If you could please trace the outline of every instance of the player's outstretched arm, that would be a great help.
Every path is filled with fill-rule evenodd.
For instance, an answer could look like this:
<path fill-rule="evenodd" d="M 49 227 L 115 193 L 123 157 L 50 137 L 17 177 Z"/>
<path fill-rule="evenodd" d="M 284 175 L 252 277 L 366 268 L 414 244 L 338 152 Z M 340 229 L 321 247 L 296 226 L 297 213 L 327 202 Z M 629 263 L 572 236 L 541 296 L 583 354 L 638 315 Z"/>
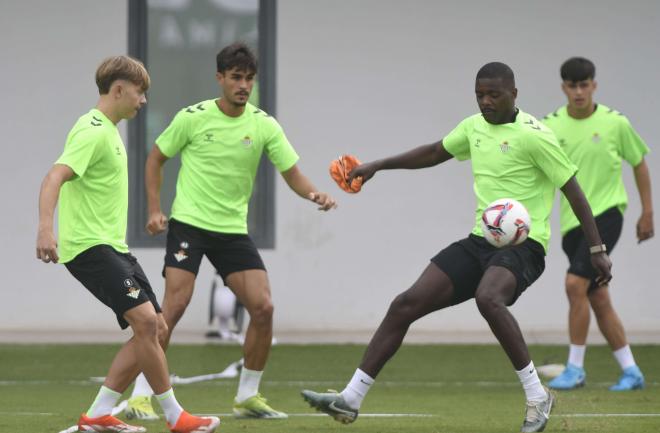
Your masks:
<path fill-rule="evenodd" d="M 368 163 L 362 164 L 351 171 L 347 180 L 350 185 L 354 178 L 361 177 L 363 183 L 367 182 L 377 171 L 395 169 L 417 169 L 431 167 L 446 161 L 454 157 L 444 147 L 441 141 L 434 143 L 420 146 L 401 154 Z"/>
<path fill-rule="evenodd" d="M 42 181 L 39 198 L 39 221 L 36 248 L 37 259 L 41 260 L 46 263 L 50 262 L 57 263 L 59 259 L 57 251 L 57 242 L 54 234 L 53 225 L 53 218 L 61 187 L 64 183 L 74 177 L 74 171 L 69 167 L 62 164 L 55 164 Z"/>
<path fill-rule="evenodd" d="M 301 197 L 310 200 L 319 205 L 318 209 L 325 211 L 336 208 L 337 206 L 336 201 L 328 194 L 323 192 L 319 192 L 311 182 L 302 172 L 295 164 L 292 168 L 280 173 L 290 188 Z"/>
<path fill-rule="evenodd" d="M 145 183 L 148 206 L 148 220 L 146 224 L 146 229 L 149 234 L 156 235 L 163 232 L 167 226 L 167 218 L 162 212 L 160 202 L 160 191 L 162 183 L 162 168 L 164 164 L 169 158 L 160 151 L 158 145 L 154 144 L 145 164 Z"/>
<path fill-rule="evenodd" d="M 570 204 L 573 211 L 580 223 L 590 248 L 592 266 L 598 271 L 599 275 L 596 279 L 599 285 L 606 284 L 611 280 L 611 262 L 606 252 L 596 225 L 591 208 L 584 194 L 574 175 L 566 183 L 561 189 Z"/>
<path fill-rule="evenodd" d="M 635 179 L 641 202 L 642 212 L 636 226 L 638 243 L 651 238 L 654 236 L 653 211 L 650 176 L 648 166 L 643 158 L 642 161 L 633 169 Z"/>

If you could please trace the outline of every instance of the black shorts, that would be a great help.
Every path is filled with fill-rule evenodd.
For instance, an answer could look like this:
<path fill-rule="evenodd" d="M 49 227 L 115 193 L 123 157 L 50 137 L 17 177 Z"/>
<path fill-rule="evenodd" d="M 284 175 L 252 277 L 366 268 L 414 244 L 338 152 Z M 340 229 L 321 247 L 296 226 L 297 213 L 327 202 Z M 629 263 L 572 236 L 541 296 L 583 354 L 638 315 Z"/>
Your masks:
<path fill-rule="evenodd" d="M 197 275 L 202 258 L 205 254 L 225 283 L 226 277 L 233 272 L 255 269 L 265 270 L 265 266 L 254 243 L 247 234 L 229 234 L 209 231 L 172 219 L 169 222 L 165 260 L 163 271 L 164 276 L 166 267 L 172 267 L 189 271 Z"/>
<path fill-rule="evenodd" d="M 589 246 L 583 232 L 582 228 L 578 226 L 564 234 L 562 241 L 562 248 L 569 260 L 569 267 L 567 272 L 576 275 L 592 280 L 589 289 L 593 290 L 598 287 L 595 279 L 597 275 L 597 271 L 591 266 L 591 255 L 589 251 Z M 623 223 L 623 215 L 617 207 L 609 209 L 594 218 L 601 237 L 602 242 L 606 245 L 607 253 L 611 254 L 621 234 Z"/>
<path fill-rule="evenodd" d="M 528 287 L 543 273 L 545 266 L 545 251 L 541 244 L 529 238 L 519 245 L 502 248 L 497 248 L 491 245 L 482 237 L 470 234 L 467 238 L 454 242 L 431 259 L 432 262 L 448 275 L 454 286 L 452 305 L 456 305 L 474 297 L 479 284 L 487 268 L 491 266 L 501 266 L 511 271 L 514 275 L 517 282 L 515 295 L 508 305 L 512 305 L 524 290 Z"/>
<path fill-rule="evenodd" d="M 123 317 L 125 312 L 146 302 L 151 302 L 158 313 L 162 311 L 157 301 L 154 293 L 143 271 L 136 258 L 129 253 L 121 253 L 108 245 L 98 245 L 85 250 L 65 265 L 69 272 L 89 290 L 100 301 L 113 310 L 122 329 L 128 328 L 129 324 Z"/>

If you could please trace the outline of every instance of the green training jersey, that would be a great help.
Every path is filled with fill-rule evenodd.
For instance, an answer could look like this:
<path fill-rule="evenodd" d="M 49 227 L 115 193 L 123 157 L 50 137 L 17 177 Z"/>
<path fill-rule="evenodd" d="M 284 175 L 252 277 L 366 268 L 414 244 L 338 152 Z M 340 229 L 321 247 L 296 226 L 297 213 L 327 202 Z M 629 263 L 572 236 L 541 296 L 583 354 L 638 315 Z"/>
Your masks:
<path fill-rule="evenodd" d="M 63 153 L 55 163 L 68 166 L 75 174 L 73 178 L 63 184 L 60 191 L 58 224 L 59 232 L 58 242 L 60 263 L 67 263 L 84 251 L 95 245 L 106 244 L 123 253 L 129 252 L 125 240 L 127 225 L 128 199 L 128 174 L 126 150 L 116 125 L 97 109 L 93 109 L 78 119 L 68 136 Z"/>
<path fill-rule="evenodd" d="M 163 154 L 169 158 L 181 152 L 181 167 L 177 178 L 176 194 L 172 208 L 171 217 L 179 221 L 214 232 L 247 234 L 248 205 L 262 153 L 265 151 L 270 160 L 280 172 L 286 171 L 295 165 L 299 158 L 276 120 L 263 111 L 248 103 L 242 115 L 237 117 L 229 117 L 220 110 L 215 100 L 207 100 L 183 109 L 178 113 L 164 132 L 157 138 L 156 143 Z"/>
<path fill-rule="evenodd" d="M 584 119 L 575 119 L 569 115 L 565 106 L 545 117 L 543 121 L 556 135 L 560 145 L 569 157 L 579 168 L 577 179 L 589 202 L 593 212 L 596 216 L 613 207 L 618 207 L 623 214 L 627 205 L 627 196 L 622 178 L 622 160 L 626 161 L 633 167 L 639 164 L 649 149 L 632 127 L 627 118 L 618 112 L 599 103 L 592 115 Z M 578 226 L 579 222 L 565 197 L 560 198 L 560 217 L 562 235 Z"/>
<path fill-rule="evenodd" d="M 559 146 L 553 133 L 536 119 L 525 112 L 519 111 L 514 122 L 497 125 L 488 123 L 479 113 L 465 119 L 443 139 L 443 145 L 447 151 L 459 160 L 471 159 L 474 182 L 473 188 L 477 199 L 473 234 L 483 236 L 481 228 L 481 216 L 485 208 L 493 201 L 503 198 L 512 198 L 522 203 L 529 212 L 531 223 L 530 238 L 539 242 L 546 251 L 550 235 L 549 219 L 553 203 L 555 189 L 563 186 L 576 172 L 576 168 Z"/>

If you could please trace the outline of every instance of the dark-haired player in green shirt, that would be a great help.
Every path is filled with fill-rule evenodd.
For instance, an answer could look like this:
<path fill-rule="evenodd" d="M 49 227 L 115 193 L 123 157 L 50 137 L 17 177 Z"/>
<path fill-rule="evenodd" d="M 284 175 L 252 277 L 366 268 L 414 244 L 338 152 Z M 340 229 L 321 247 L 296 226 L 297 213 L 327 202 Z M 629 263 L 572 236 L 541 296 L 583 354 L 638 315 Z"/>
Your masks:
<path fill-rule="evenodd" d="M 649 171 L 644 158 L 649 149 L 633 128 L 627 118 L 617 111 L 593 101 L 593 94 L 596 89 L 595 66 L 590 60 L 580 57 L 567 59 L 561 67 L 562 88 L 569 103 L 545 117 L 542 121 L 554 131 L 562 148 L 579 169 L 577 178 L 593 210 L 599 231 L 608 252 L 612 251 L 621 234 L 623 219 L 628 200 L 622 179 L 622 161 L 632 166 L 642 205 L 642 213 L 637 222 L 637 237 L 640 242 L 653 237 L 653 211 Z M 644 376 L 636 364 L 620 319 L 612 305 L 608 285 L 596 285 L 594 272 L 589 263 L 590 250 L 575 215 L 568 202 L 562 197 L 560 204 L 562 247 L 570 262 L 565 281 L 569 307 L 569 354 L 566 369 L 549 383 L 549 387 L 566 390 L 585 385 L 584 359 L 590 319 L 590 305 L 593 310 L 599 327 L 623 372 L 619 381 L 609 389 L 620 392 L 644 387 Z"/>
<path fill-rule="evenodd" d="M 131 255 L 125 242 L 128 205 L 128 172 L 126 151 L 116 125 L 123 119 L 132 119 L 146 102 L 145 92 L 149 88 L 150 78 L 142 63 L 127 56 L 114 56 L 104 60 L 97 69 L 96 81 L 100 96 L 96 107 L 80 117 L 68 135 L 64 150 L 43 181 L 39 199 L 39 226 L 37 240 L 37 258 L 45 262 L 60 263 L 99 300 L 112 309 L 121 328 L 131 328 L 134 336 L 118 351 L 92 406 L 79 418 L 77 431 L 138 433 L 147 431 L 142 427 L 128 425 L 111 415 L 113 406 L 140 371 L 144 372 L 164 412 L 170 430 L 177 433 L 200 431 L 212 433 L 221 421 L 216 417 L 198 417 L 185 412 L 177 401 L 170 383 L 167 361 L 159 339 L 163 337 L 166 327 L 161 310 L 147 278 L 135 257 Z M 53 231 L 53 216 L 59 197 L 59 246 Z"/>
<path fill-rule="evenodd" d="M 469 236 L 450 245 L 438 253 L 413 285 L 395 298 L 369 345 L 359 367 L 342 393 L 318 393 L 304 389 L 302 397 L 314 407 L 345 423 L 352 422 L 357 418 L 359 407 L 378 373 L 399 348 L 410 325 L 418 319 L 430 313 L 474 298 L 480 311 L 511 361 L 522 384 L 527 400 L 525 416 L 522 427 L 522 432 L 537 432 L 545 428 L 553 403 L 553 396 L 541 383 L 518 325 L 508 308 L 543 272 L 545 264 L 545 252 L 550 233 L 549 220 L 555 189 L 560 188 L 576 211 L 591 246 L 602 245 L 588 204 L 574 176 L 576 169 L 558 145 L 553 133 L 530 115 L 515 107 L 517 93 L 513 71 L 504 63 L 494 62 L 483 66 L 476 75 L 475 92 L 481 113 L 467 118 L 439 142 L 418 147 L 403 154 L 358 166 L 351 172 L 349 181 L 358 176 L 366 183 L 377 171 L 393 169 L 417 169 L 435 166 L 450 159 L 471 160 L 477 202 L 474 228 Z M 531 231 L 527 240 L 519 245 L 498 249 L 489 244 L 481 233 L 479 217 L 490 202 L 501 198 L 513 198 L 525 205 L 531 216 Z M 605 251 L 592 257 L 592 263 L 603 281 L 610 280 L 610 261 Z"/>
<path fill-rule="evenodd" d="M 158 138 L 146 162 L 146 180 L 149 214 L 147 230 L 154 235 L 167 229 L 167 248 L 163 273 L 166 280 L 163 312 L 170 334 L 188 306 L 202 258 L 206 256 L 251 316 L 244 343 L 244 365 L 241 371 L 233 412 L 236 417 L 263 418 L 287 418 L 286 414 L 272 408 L 259 393 L 259 385 L 271 346 L 273 308 L 269 281 L 265 266 L 256 247 L 248 235 L 247 224 L 248 205 L 261 156 L 265 153 L 291 189 L 301 197 L 318 205 L 319 210 L 326 211 L 336 207 L 334 199 L 327 194 L 318 191 L 297 165 L 299 158 L 277 121 L 271 116 L 247 102 L 253 87 L 257 70 L 257 58 L 245 44 L 236 43 L 222 49 L 217 57 L 217 80 L 223 92 L 222 98 L 203 101 L 182 109 Z M 181 154 L 182 165 L 178 175 L 176 195 L 169 220 L 161 211 L 160 191 L 163 164 L 177 153 Z"/>

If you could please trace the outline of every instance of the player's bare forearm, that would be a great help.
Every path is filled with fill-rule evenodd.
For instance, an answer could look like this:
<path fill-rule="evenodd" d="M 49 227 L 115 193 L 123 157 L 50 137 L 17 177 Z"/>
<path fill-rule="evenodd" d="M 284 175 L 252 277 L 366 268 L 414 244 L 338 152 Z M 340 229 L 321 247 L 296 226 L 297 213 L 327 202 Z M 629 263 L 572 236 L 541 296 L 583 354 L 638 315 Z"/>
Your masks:
<path fill-rule="evenodd" d="M 420 146 L 401 154 L 375 161 L 374 163 L 378 170 L 401 169 L 417 169 L 431 167 L 439 164 L 452 158 L 453 157 L 444 147 L 441 141 L 434 143 Z"/>
<path fill-rule="evenodd" d="M 281 174 L 288 186 L 298 195 L 303 198 L 308 199 L 310 193 L 318 192 L 316 188 L 312 183 L 302 172 L 297 165 L 295 165 Z"/>
<path fill-rule="evenodd" d="M 168 158 L 161 152 L 157 145 L 154 145 L 147 159 L 145 166 L 145 182 L 148 210 L 149 214 L 161 212 L 160 199 L 160 191 L 162 183 L 162 167 Z"/>
<path fill-rule="evenodd" d="M 295 165 L 281 174 L 288 186 L 298 195 L 301 197 L 312 201 L 319 205 L 319 209 L 326 211 L 330 209 L 336 208 L 336 203 L 334 199 L 326 193 L 319 192 L 309 179 L 304 175 L 297 165 Z"/>
<path fill-rule="evenodd" d="M 53 221 L 54 211 L 58 200 L 60 189 L 63 184 L 74 176 L 74 172 L 67 165 L 55 164 L 44 178 L 41 185 L 39 199 L 39 229 L 47 229 L 52 230 L 53 226 Z"/>
<path fill-rule="evenodd" d="M 654 235 L 653 208 L 650 175 L 648 167 L 644 159 L 634 168 L 634 174 L 637 187 L 640 197 L 642 212 L 636 226 L 637 236 L 639 242 L 652 238 Z"/>
<path fill-rule="evenodd" d="M 39 223 L 37 232 L 36 251 L 36 257 L 45 262 L 58 262 L 57 245 L 53 229 L 53 220 L 54 212 L 58 199 L 60 190 L 63 184 L 74 176 L 74 172 L 70 167 L 60 164 L 55 164 L 45 177 L 41 185 L 39 199 Z"/>
<path fill-rule="evenodd" d="M 640 198 L 642 210 L 642 214 L 653 214 L 652 196 L 650 175 L 648 167 L 644 159 L 633 169 L 636 183 Z"/>

